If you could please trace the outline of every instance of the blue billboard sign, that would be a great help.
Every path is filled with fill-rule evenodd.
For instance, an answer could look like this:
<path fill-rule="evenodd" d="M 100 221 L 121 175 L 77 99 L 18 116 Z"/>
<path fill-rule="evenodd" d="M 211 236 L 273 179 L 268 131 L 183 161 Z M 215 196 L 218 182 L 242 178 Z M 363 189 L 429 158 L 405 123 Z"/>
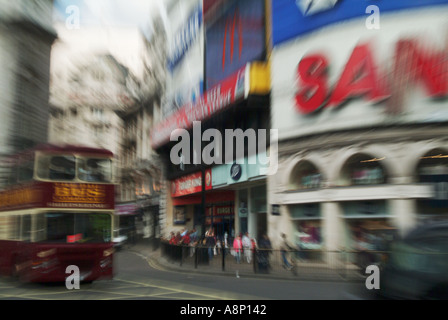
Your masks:
<path fill-rule="evenodd" d="M 225 7 L 222 12 L 218 13 L 213 21 L 205 25 L 206 31 L 205 35 L 206 39 L 205 62 L 206 89 L 211 88 L 217 84 L 230 76 L 243 67 L 249 62 L 264 59 L 266 45 L 265 36 L 265 18 L 264 1 L 256 0 L 242 0 L 236 1 L 228 1 L 228 6 Z"/>
<path fill-rule="evenodd" d="M 448 5 L 448 0 L 272 0 L 272 30 L 273 44 L 276 45 L 312 31 L 335 23 L 350 19 L 364 16 L 367 17 L 370 11 L 366 12 L 366 8 L 371 5 L 377 6 L 381 13 L 439 5 Z"/>

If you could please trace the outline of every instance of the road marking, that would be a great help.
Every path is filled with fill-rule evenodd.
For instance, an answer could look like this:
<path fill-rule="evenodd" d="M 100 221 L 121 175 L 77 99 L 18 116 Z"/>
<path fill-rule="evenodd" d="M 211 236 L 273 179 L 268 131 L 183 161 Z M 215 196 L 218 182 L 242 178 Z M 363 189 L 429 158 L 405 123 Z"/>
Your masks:
<path fill-rule="evenodd" d="M 152 284 L 147 284 L 139 282 L 126 280 L 122 279 L 117 279 L 124 282 L 132 283 L 140 285 L 149 287 L 153 287 L 167 290 L 179 293 L 184 293 L 203 297 L 208 299 L 217 300 L 235 300 L 238 298 L 230 298 L 228 292 L 227 295 L 223 295 L 223 292 L 219 292 L 220 295 L 213 294 L 204 292 L 204 293 L 192 291 L 190 290 L 184 290 L 173 288 L 168 287 L 160 285 Z M 196 290 L 204 290 L 203 288 L 199 288 Z"/>

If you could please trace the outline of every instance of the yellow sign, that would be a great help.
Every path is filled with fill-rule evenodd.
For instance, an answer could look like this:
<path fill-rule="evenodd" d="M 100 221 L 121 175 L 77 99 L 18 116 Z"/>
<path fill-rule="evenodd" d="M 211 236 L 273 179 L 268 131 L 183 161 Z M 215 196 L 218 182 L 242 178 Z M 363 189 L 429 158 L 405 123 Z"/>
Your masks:
<path fill-rule="evenodd" d="M 54 186 L 53 202 L 64 202 L 87 203 L 104 203 L 106 200 L 106 189 L 104 185 L 92 184 L 83 184 L 61 183 L 56 183 Z"/>
<path fill-rule="evenodd" d="M 9 190 L 1 193 L 0 196 L 0 207 L 8 207 L 20 205 L 33 203 L 34 200 L 35 202 L 35 192 L 30 188 L 19 188 L 21 189 Z"/>
<path fill-rule="evenodd" d="M 270 91 L 270 77 L 269 64 L 262 62 L 251 62 L 250 67 L 250 88 L 249 90 L 250 94 L 261 95 L 267 95 Z"/>

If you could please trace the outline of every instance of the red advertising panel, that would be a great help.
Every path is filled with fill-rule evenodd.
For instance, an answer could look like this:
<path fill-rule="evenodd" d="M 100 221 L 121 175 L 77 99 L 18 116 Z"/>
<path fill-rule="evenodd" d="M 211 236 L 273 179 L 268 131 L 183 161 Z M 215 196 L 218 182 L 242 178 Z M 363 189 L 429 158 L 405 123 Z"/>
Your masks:
<path fill-rule="evenodd" d="M 223 190 L 221 191 L 211 191 L 206 193 L 205 198 L 205 202 L 208 204 L 216 203 L 229 202 L 235 201 L 235 191 L 231 190 Z M 173 198 L 172 200 L 174 206 L 180 206 L 196 204 L 201 204 L 202 200 L 201 194 L 191 194 L 193 195 L 188 195 L 181 197 Z"/>
<path fill-rule="evenodd" d="M 245 97 L 245 87 L 246 65 L 230 77 L 205 93 L 195 104 L 189 103 L 185 105 L 177 112 L 155 127 L 151 134 L 152 147 L 157 148 L 170 141 L 171 133 L 178 129 L 191 129 L 194 121 L 202 121 L 207 119 L 214 114 L 230 106 L 235 102 Z"/>
<path fill-rule="evenodd" d="M 181 178 L 172 181 L 172 191 L 171 193 L 172 197 L 178 197 L 182 196 L 201 192 L 202 188 L 202 172 L 196 172 L 198 173 L 191 174 Z M 211 190 L 212 188 L 211 169 L 207 169 L 205 173 L 205 190 Z"/>

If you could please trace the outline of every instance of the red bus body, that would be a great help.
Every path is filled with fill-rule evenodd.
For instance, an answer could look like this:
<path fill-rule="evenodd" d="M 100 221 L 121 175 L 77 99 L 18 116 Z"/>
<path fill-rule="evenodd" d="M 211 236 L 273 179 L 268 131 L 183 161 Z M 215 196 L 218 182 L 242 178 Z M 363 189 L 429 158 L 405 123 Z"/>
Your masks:
<path fill-rule="evenodd" d="M 2 275 L 18 277 L 20 281 L 27 282 L 64 282 L 71 273 L 66 273 L 67 267 L 71 265 L 77 266 L 80 271 L 80 281 L 89 281 L 109 279 L 113 279 L 113 253 L 105 257 L 103 252 L 112 252 L 114 245 L 110 243 L 100 244 L 40 244 L 15 241 L 0 241 L 1 248 L 0 257 L 0 271 Z M 44 257 L 39 257 L 37 253 L 49 251 L 52 253 Z"/>
<path fill-rule="evenodd" d="M 113 278 L 113 217 L 115 198 L 115 188 L 112 181 L 100 182 L 83 181 L 79 180 L 77 175 L 72 181 L 42 180 L 35 173 L 30 181 L 15 184 L 0 191 L 0 275 L 17 276 L 21 281 L 42 282 L 63 282 L 71 273 L 66 271 L 68 266 L 75 266 L 79 268 L 80 281 L 90 281 Z M 61 147 L 45 145 L 23 153 L 14 159 L 26 157 L 34 161 L 37 153 L 45 155 L 66 155 L 76 157 L 91 157 L 112 160 L 113 154 L 106 150 L 73 146 Z M 98 243 L 83 237 L 83 233 L 62 234 L 59 229 L 53 231 L 62 224 L 66 228 L 71 227 L 70 222 L 63 220 L 66 215 L 77 221 L 78 217 L 83 217 L 82 222 L 86 225 L 85 229 L 97 236 L 109 232 L 109 236 L 104 236 Z M 19 234 L 18 239 L 6 239 L 12 231 L 8 233 L 8 229 L 18 218 L 19 233 L 23 231 L 25 225 L 29 225 L 29 239 L 25 239 Z M 50 229 L 60 237 L 56 240 L 47 238 Z M 51 215 L 63 217 L 50 226 Z M 98 220 L 99 215 L 104 220 Z M 92 221 L 92 225 L 87 224 Z"/>

